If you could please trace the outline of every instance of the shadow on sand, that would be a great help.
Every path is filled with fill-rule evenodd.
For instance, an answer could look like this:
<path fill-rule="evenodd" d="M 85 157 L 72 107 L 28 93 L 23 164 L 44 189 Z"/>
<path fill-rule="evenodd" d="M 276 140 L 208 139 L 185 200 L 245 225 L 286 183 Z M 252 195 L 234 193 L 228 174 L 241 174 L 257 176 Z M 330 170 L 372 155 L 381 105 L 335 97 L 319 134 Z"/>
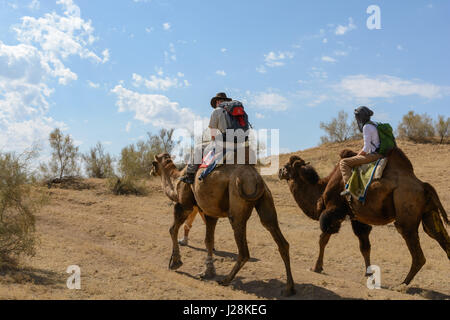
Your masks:
<path fill-rule="evenodd" d="M 0 269 L 0 277 L 2 277 L 1 281 L 12 283 L 32 283 L 38 285 L 55 285 L 60 284 L 64 281 L 62 275 L 58 273 L 51 271 L 28 267 L 22 268 L 14 266 L 8 266 Z"/>
<path fill-rule="evenodd" d="M 406 290 L 407 295 L 408 294 L 415 295 L 419 295 L 427 299 L 436 300 L 450 300 L 450 295 L 449 295 L 432 290 L 419 288 L 417 287 L 411 287 Z"/>
<path fill-rule="evenodd" d="M 219 251 L 215 250 L 214 252 L 214 256 L 225 258 L 230 258 L 234 260 L 237 260 L 238 256 L 236 253 L 232 253 L 223 251 Z M 207 250 L 203 248 L 199 248 L 189 245 L 185 247 L 189 248 L 194 249 L 194 250 L 203 252 L 206 254 Z M 255 258 L 251 258 L 250 257 L 249 262 L 256 262 L 260 261 L 259 259 Z"/>

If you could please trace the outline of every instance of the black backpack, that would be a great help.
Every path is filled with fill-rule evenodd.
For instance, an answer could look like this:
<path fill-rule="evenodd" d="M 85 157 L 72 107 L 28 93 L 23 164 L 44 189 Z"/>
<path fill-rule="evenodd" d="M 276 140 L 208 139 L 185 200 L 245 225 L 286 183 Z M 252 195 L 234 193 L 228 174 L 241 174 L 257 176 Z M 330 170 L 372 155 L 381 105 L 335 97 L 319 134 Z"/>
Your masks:
<path fill-rule="evenodd" d="M 228 129 L 237 130 L 241 129 L 245 132 L 247 132 L 251 126 L 248 120 L 248 116 L 244 109 L 244 107 L 241 102 L 237 101 L 233 101 L 229 102 L 224 102 L 220 105 L 225 111 Z"/>

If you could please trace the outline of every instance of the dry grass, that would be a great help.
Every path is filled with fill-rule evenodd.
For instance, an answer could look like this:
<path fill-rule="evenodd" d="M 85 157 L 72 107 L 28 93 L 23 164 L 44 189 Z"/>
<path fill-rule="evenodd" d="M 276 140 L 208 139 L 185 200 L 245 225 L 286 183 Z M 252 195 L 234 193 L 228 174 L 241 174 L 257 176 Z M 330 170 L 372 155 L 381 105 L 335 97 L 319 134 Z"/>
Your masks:
<path fill-rule="evenodd" d="M 200 218 L 195 222 L 191 235 L 191 246 L 181 250 L 184 265 L 177 273 L 167 270 L 171 249 L 171 243 L 168 231 L 172 221 L 172 207 L 170 201 L 164 196 L 158 180 L 147 181 L 149 195 L 145 197 L 112 195 L 105 181 L 92 179 L 86 181 L 92 188 L 84 190 L 49 189 L 50 203 L 37 214 L 37 232 L 41 240 L 35 258 L 24 260 L 21 268 L 0 271 L 0 299 L 255 299 L 259 298 L 278 299 L 285 282 L 284 268 L 275 245 L 267 231 L 262 227 L 255 213 L 249 222 L 248 239 L 252 259 L 241 271 L 230 287 L 224 288 L 213 282 L 204 282 L 196 279 L 195 275 L 202 271 L 205 255 L 203 240 L 205 229 Z M 407 293 L 399 293 L 386 289 L 371 291 L 365 287 L 363 260 L 359 252 L 358 243 L 347 221 L 339 234 L 331 239 L 325 258 L 325 275 L 310 272 L 318 253 L 319 225 L 305 216 L 296 205 L 285 182 L 281 182 L 273 177 L 266 177 L 267 182 L 274 196 L 282 231 L 291 245 L 291 263 L 298 293 L 293 299 L 337 299 L 346 298 L 379 299 L 450 299 L 449 261 L 437 243 L 420 231 L 422 246 L 428 262 L 415 279 Z M 401 283 L 410 266 L 410 255 L 401 237 L 392 225 L 376 227 L 372 233 L 372 263 L 381 266 L 382 284 L 385 288 Z M 400 145 L 411 159 L 419 178 L 435 186 L 445 207 L 450 209 L 449 159 L 450 145 L 418 145 L 402 141 Z M 237 251 L 228 221 L 222 219 L 217 226 L 216 239 L 216 267 L 219 275 L 225 275 L 231 270 Z M 297 153 L 317 167 L 322 175 L 328 174 L 338 158 L 338 154 L 345 145 L 331 145 Z M 69 265 L 81 266 L 82 290 L 73 291 L 66 289 L 66 270 Z M 353 142 L 346 146 L 357 150 L 359 143 Z M 285 163 L 290 155 L 283 155 L 280 164 Z"/>

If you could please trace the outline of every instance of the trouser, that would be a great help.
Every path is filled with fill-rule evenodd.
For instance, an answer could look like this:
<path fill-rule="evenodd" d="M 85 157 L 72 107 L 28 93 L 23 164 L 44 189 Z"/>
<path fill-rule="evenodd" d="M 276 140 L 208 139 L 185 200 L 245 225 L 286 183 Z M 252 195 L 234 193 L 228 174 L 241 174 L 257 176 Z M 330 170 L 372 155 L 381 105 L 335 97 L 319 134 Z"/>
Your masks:
<path fill-rule="evenodd" d="M 378 160 L 383 156 L 377 153 L 372 153 L 370 154 L 362 155 L 358 155 L 353 157 L 342 159 L 340 162 L 340 169 L 343 177 L 344 183 L 345 184 L 347 184 L 350 179 L 352 175 L 352 170 L 353 168 L 363 164 L 367 164 Z"/>

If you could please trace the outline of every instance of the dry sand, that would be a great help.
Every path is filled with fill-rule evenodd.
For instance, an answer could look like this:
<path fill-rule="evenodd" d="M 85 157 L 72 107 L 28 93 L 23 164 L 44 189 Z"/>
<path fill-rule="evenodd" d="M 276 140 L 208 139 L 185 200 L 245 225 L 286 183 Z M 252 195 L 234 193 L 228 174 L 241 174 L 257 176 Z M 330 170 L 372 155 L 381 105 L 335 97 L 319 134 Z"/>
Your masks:
<path fill-rule="evenodd" d="M 53 189 L 49 190 L 51 202 L 37 214 L 37 231 L 40 241 L 35 257 L 23 260 L 21 270 L 0 276 L 0 299 L 262 299 L 280 299 L 280 293 L 285 284 L 284 266 L 270 234 L 262 227 L 255 213 L 249 222 L 248 237 L 251 259 L 241 271 L 230 287 L 221 287 L 213 281 L 200 281 L 195 276 L 203 270 L 205 255 L 203 240 L 205 229 L 201 219 L 196 220 L 190 236 L 190 246 L 181 249 L 184 265 L 176 272 L 167 270 L 171 251 L 171 241 L 168 231 L 172 221 L 172 204 L 163 194 L 158 180 L 148 181 L 151 191 L 148 197 L 114 196 L 108 192 L 105 182 L 100 180 L 88 180 L 94 189 L 80 191 Z M 319 225 L 305 216 L 295 203 L 286 183 L 274 177 L 265 178 L 273 193 L 282 231 L 290 244 L 291 262 L 297 293 L 292 299 L 450 299 L 450 263 L 442 249 L 420 229 L 421 242 L 427 262 L 405 293 L 401 293 L 388 289 L 402 282 L 409 269 L 411 258 L 404 242 L 393 226 L 374 227 L 371 235 L 372 247 L 372 263 L 381 267 L 383 290 L 367 290 L 363 260 L 349 222 L 344 222 L 340 233 L 332 237 L 326 251 L 323 275 L 309 271 L 314 264 L 318 254 Z M 402 142 L 401 146 L 413 162 L 417 176 L 435 187 L 445 208 L 450 208 L 450 186 L 449 180 L 450 145 L 418 145 Z M 220 220 L 216 232 L 216 267 L 219 277 L 228 273 L 233 266 L 237 251 L 228 220 Z M 334 145 L 297 152 L 317 168 L 321 175 L 327 174 L 336 162 L 343 145 Z M 78 265 L 81 269 L 81 290 L 68 290 L 65 283 L 69 275 L 65 273 L 68 265 Z M 284 164 L 290 155 L 283 155 L 279 164 Z M 357 150 L 359 142 L 345 145 Z"/>

